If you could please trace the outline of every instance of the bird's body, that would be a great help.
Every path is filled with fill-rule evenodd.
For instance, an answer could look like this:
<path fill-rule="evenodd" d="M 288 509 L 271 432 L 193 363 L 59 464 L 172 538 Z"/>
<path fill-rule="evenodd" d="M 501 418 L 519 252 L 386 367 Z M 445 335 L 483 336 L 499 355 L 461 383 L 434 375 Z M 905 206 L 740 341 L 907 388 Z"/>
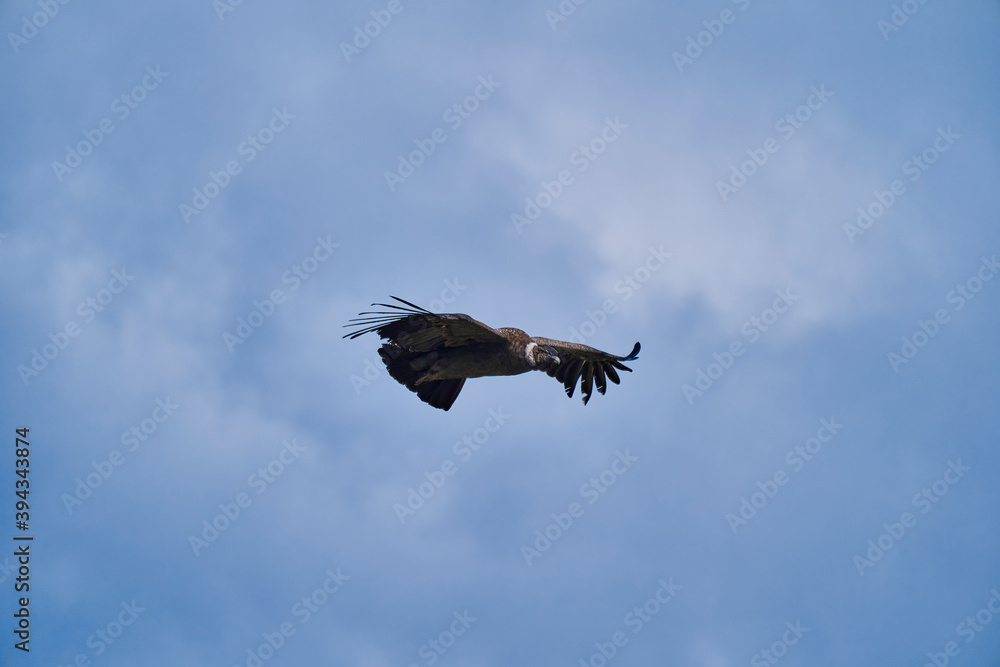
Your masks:
<path fill-rule="evenodd" d="M 582 378 L 581 387 L 584 403 L 588 402 L 595 381 L 600 394 L 606 391 L 606 377 L 617 385 L 619 379 L 615 369 L 632 370 L 619 362 L 636 359 L 640 347 L 637 342 L 630 356 L 620 357 L 580 344 L 530 336 L 522 330 L 514 328 L 492 328 L 464 314 L 435 314 L 393 296 L 409 308 L 388 304 L 375 304 L 396 310 L 360 313 L 371 317 L 356 318 L 348 325 L 361 328 L 344 336 L 354 338 L 368 332 L 376 332 L 388 342 L 382 345 L 379 352 L 391 376 L 432 406 L 448 411 L 467 379 L 476 377 L 518 375 L 533 370 L 541 370 L 563 382 L 568 395 L 572 396 L 577 380 Z"/>
<path fill-rule="evenodd" d="M 518 375 L 534 369 L 528 362 L 525 355 L 514 350 L 520 349 L 518 338 L 525 338 L 524 346 L 531 339 L 522 330 L 504 328 L 497 330 L 505 333 L 516 332 L 520 335 L 511 338 L 517 347 L 504 343 L 484 343 L 473 346 L 468 345 L 431 351 L 412 356 L 410 362 L 416 370 L 426 371 L 418 384 L 428 381 L 493 376 Z M 404 348 L 394 344 L 383 345 L 394 351 L 398 355 L 405 352 Z"/>

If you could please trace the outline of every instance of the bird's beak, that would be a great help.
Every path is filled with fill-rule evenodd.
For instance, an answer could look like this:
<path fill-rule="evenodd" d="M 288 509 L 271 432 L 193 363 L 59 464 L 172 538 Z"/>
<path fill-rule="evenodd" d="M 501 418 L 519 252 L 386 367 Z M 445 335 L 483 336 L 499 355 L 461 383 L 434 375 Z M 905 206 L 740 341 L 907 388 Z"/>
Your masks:
<path fill-rule="evenodd" d="M 560 362 L 560 358 L 557 356 L 553 357 L 553 359 L 556 364 L 559 364 Z"/>

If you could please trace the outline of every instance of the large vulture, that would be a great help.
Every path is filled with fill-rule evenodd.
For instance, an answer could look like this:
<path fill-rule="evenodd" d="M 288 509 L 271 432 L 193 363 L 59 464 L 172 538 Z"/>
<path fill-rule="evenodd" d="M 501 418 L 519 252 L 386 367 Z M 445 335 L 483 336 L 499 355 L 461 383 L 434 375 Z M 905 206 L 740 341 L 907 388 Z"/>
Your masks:
<path fill-rule="evenodd" d="M 391 297 L 406 306 L 376 303 L 371 305 L 394 309 L 390 311 L 365 311 L 345 326 L 358 328 L 344 337 L 353 339 L 369 332 L 375 332 L 387 342 L 380 347 L 379 353 L 392 377 L 412 391 L 424 402 L 447 411 L 455 401 L 467 378 L 490 376 L 516 375 L 533 370 L 542 370 L 562 383 L 570 398 L 579 379 L 584 404 L 589 402 L 594 384 L 602 395 L 606 392 L 607 378 L 617 385 L 620 381 L 617 370 L 632 371 L 621 362 L 635 360 L 641 347 L 638 341 L 628 356 L 617 356 L 580 344 L 530 336 L 516 328 L 492 328 L 464 314 L 443 314 L 433 313 L 397 297 Z"/>

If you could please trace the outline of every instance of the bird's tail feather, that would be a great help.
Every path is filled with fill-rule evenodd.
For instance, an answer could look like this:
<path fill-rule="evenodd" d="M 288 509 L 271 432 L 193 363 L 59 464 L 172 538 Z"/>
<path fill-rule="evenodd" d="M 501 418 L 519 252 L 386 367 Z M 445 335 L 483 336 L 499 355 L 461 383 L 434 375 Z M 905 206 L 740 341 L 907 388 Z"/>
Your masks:
<path fill-rule="evenodd" d="M 449 410 L 457 398 L 465 382 L 465 378 L 441 380 L 427 382 L 417 387 L 416 392 L 420 399 L 432 406 L 446 411 Z"/>
<path fill-rule="evenodd" d="M 386 366 L 390 376 L 417 394 L 420 399 L 432 406 L 447 411 L 452 406 L 464 385 L 465 378 L 429 381 L 418 383 L 426 374 L 426 369 L 416 370 L 411 362 L 415 361 L 425 353 L 411 352 L 396 345 L 388 343 L 382 345 L 378 351 Z"/>

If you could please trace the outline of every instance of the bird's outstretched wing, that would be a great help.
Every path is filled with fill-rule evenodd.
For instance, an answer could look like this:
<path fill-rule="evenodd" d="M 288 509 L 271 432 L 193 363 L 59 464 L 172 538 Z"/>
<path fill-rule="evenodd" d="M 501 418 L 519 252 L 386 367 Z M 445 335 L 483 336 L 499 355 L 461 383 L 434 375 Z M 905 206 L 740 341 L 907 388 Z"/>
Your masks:
<path fill-rule="evenodd" d="M 443 347 L 458 347 L 472 343 L 507 343 L 507 339 L 498 331 L 464 314 L 436 314 L 397 297 L 390 297 L 408 307 L 391 304 L 373 303 L 372 305 L 395 309 L 390 311 L 367 311 L 359 314 L 364 317 L 353 318 L 345 327 L 359 327 L 355 331 L 345 334 L 344 338 L 355 338 L 369 332 L 376 332 L 382 338 L 410 351 L 424 352 Z"/>
<path fill-rule="evenodd" d="M 606 379 L 610 379 L 614 384 L 620 384 L 620 379 L 616 369 L 632 372 L 630 368 L 620 362 L 636 360 L 641 347 L 638 341 L 629 355 L 623 357 L 610 354 L 585 345 L 533 336 L 533 341 L 540 345 L 547 345 L 556 349 L 560 358 L 560 364 L 546 369 L 546 373 L 563 383 L 567 396 L 572 397 L 578 380 L 582 379 L 580 386 L 584 404 L 589 401 L 594 383 L 600 393 L 604 394 L 607 386 Z"/>

